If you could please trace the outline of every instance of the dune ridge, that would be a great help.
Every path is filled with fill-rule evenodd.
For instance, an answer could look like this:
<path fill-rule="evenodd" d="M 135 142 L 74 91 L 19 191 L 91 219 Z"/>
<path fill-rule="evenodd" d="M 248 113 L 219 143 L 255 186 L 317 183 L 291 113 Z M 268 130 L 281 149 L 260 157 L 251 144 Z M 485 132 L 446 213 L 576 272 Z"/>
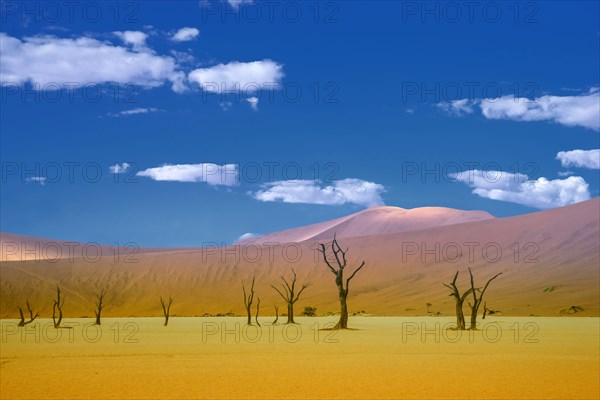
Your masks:
<path fill-rule="evenodd" d="M 301 242 L 312 240 L 323 240 L 332 239 L 335 233 L 339 239 L 358 236 L 381 235 L 404 232 L 491 219 L 496 218 L 484 211 L 466 211 L 442 207 L 423 207 L 412 209 L 404 209 L 399 207 L 385 206 L 374 206 L 362 211 L 338 219 L 277 232 L 258 237 L 248 238 L 239 243 L 263 243 L 276 242 L 280 243 Z"/>

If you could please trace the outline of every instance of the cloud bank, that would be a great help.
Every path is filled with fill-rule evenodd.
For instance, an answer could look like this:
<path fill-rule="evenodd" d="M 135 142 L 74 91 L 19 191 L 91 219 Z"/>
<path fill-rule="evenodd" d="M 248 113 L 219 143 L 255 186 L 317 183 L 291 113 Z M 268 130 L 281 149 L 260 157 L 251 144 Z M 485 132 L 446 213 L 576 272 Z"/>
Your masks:
<path fill-rule="evenodd" d="M 535 99 L 517 98 L 511 95 L 498 98 L 480 99 L 473 100 L 463 99 L 439 103 L 435 106 L 451 115 L 458 116 L 472 113 L 477 106 L 486 119 L 504 119 L 518 121 L 549 121 L 567 126 L 579 126 L 597 131 L 600 130 L 600 93 L 598 88 L 593 88 L 586 94 L 570 96 L 557 96 L 547 95 Z"/>
<path fill-rule="evenodd" d="M 53 84 L 62 87 L 77 84 L 82 85 L 108 83 L 134 84 L 149 88 L 158 87 L 170 81 L 173 92 L 181 92 L 185 90 L 185 74 L 179 70 L 173 57 L 156 55 L 144 46 L 147 35 L 141 32 L 129 31 L 116 33 L 129 47 L 118 46 L 106 41 L 100 41 L 90 37 L 68 38 L 59 38 L 52 36 L 40 36 L 26 37 L 22 40 L 0 32 L 0 83 L 4 85 L 27 83 L 43 85 Z"/>
<path fill-rule="evenodd" d="M 263 189 L 251 194 L 255 199 L 266 202 L 271 202 L 280 201 L 286 203 L 296 203 L 330 205 L 354 204 L 368 207 L 372 206 L 385 205 L 381 195 L 385 190 L 384 186 L 379 184 L 358 179 L 347 178 L 347 179 L 335 181 L 330 185 L 322 186 L 319 181 L 308 180 L 278 181 L 263 185 Z"/>
<path fill-rule="evenodd" d="M 515 203 L 541 209 L 548 209 L 572 204 L 590 199 L 590 195 L 587 182 L 582 177 L 572 176 L 565 179 L 549 180 L 543 177 L 531 181 L 527 175 L 509 173 L 502 171 L 469 170 L 461 173 L 448 174 L 451 178 L 464 183 L 473 188 L 473 193 L 484 198 Z"/>
<path fill-rule="evenodd" d="M 586 150 L 581 150 L 577 150 L 557 152 L 556 159 L 560 160 L 562 167 L 574 167 L 592 169 L 600 169 L 600 149 Z"/>

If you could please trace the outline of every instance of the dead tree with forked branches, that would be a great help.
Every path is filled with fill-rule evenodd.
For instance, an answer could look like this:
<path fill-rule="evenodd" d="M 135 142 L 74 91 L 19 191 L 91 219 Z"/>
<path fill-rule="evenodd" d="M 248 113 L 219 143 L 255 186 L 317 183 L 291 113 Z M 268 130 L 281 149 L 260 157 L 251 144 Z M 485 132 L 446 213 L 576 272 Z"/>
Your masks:
<path fill-rule="evenodd" d="M 25 320 L 22 308 L 20 306 L 18 307 L 20 315 L 20 321 L 18 324 L 19 327 L 22 327 L 33 322 L 38 316 L 39 318 L 39 313 L 36 312 L 35 316 L 34 317 L 33 312 L 27 299 L 26 301 L 26 306 L 29 313 L 29 318 L 31 318 L 27 321 L 25 321 Z"/>
<path fill-rule="evenodd" d="M 275 285 L 271 285 L 272 288 L 276 290 L 279 295 L 286 301 L 287 305 L 287 324 L 291 324 L 295 323 L 294 318 L 294 311 L 293 309 L 294 305 L 298 300 L 302 292 L 312 284 L 308 283 L 303 284 L 299 291 L 296 294 L 296 286 L 297 276 L 293 268 L 292 270 L 293 276 L 291 279 L 291 282 L 289 282 L 281 275 L 282 285 L 283 291 L 280 291 Z"/>
<path fill-rule="evenodd" d="M 167 326 L 168 324 L 169 319 L 170 315 L 170 309 L 173 302 L 173 299 L 170 295 L 169 298 L 168 303 L 165 303 L 161 295 L 160 297 L 160 301 L 165 319 L 164 326 Z"/>
<path fill-rule="evenodd" d="M 242 282 L 244 299 L 244 303 L 247 313 L 247 325 L 252 325 L 251 307 L 253 302 L 254 296 L 254 291 L 255 277 L 253 277 L 252 283 L 249 294 L 246 293 L 245 285 L 244 284 L 242 280 Z"/>
<path fill-rule="evenodd" d="M 445 286 L 451 290 L 450 296 L 454 297 L 455 301 L 456 315 L 457 323 L 456 330 L 465 330 L 465 319 L 463 311 L 463 304 L 467 296 L 471 293 L 473 289 L 470 289 L 461 295 L 456 285 L 456 281 L 460 271 L 457 271 L 452 282 L 449 284 L 444 283 L 444 287 Z"/>
<path fill-rule="evenodd" d="M 344 282 L 344 271 L 347 265 L 346 255 L 348 251 L 348 247 L 344 252 L 337 241 L 335 235 L 330 245 L 331 252 L 328 253 L 328 250 L 324 244 L 319 244 L 319 248 L 317 249 L 322 255 L 324 261 L 329 270 L 336 276 L 335 281 L 337 286 L 341 309 L 339 322 L 334 327 L 335 330 L 342 329 L 347 329 L 348 314 L 347 305 L 347 298 L 349 290 L 349 283 L 354 277 L 365 265 L 365 261 L 364 260 Z M 331 264 L 335 262 L 336 268 Z M 330 260 L 332 255 L 335 260 Z"/>
<path fill-rule="evenodd" d="M 106 294 L 105 289 L 102 289 L 98 295 L 96 296 L 97 298 L 95 314 L 96 319 L 95 320 L 95 325 L 101 325 L 101 313 L 103 309 L 103 302 L 105 294 Z"/>
<path fill-rule="evenodd" d="M 273 325 L 277 324 L 279 316 L 278 313 L 278 306 L 276 305 L 274 306 L 275 310 L 276 317 L 272 324 Z"/>
<path fill-rule="evenodd" d="M 259 322 L 258 319 L 260 304 L 260 297 L 258 297 L 257 300 L 256 310 L 255 319 L 256 323 L 258 327 L 262 327 L 261 326 Z"/>
<path fill-rule="evenodd" d="M 62 309 L 64 305 L 65 298 L 63 295 L 61 298 L 61 291 L 58 285 L 57 287 L 57 297 L 58 298 L 54 299 L 52 316 L 54 327 L 56 329 L 60 328 L 63 316 L 63 312 Z"/>
<path fill-rule="evenodd" d="M 479 288 L 475 288 L 473 275 L 471 269 L 469 268 L 470 279 L 471 287 L 471 291 L 473 298 L 473 304 L 468 303 L 471 309 L 470 328 L 468 329 L 474 330 L 476 329 L 477 321 L 477 314 L 483 298 L 485 292 L 492 281 L 503 273 L 499 273 L 489 279 L 483 289 Z M 487 313 L 487 308 L 484 304 L 484 314 L 483 318 L 485 318 L 485 314 Z M 479 295 L 476 294 L 479 293 Z"/>

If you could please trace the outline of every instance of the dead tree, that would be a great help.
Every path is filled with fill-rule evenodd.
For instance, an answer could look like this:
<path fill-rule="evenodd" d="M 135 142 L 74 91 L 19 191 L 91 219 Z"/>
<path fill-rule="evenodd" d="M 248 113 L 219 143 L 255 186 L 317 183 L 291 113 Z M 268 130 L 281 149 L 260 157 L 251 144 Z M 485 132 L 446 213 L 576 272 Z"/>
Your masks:
<path fill-rule="evenodd" d="M 444 283 L 444 286 L 448 287 L 451 291 L 450 296 L 454 297 L 456 305 L 456 315 L 457 323 L 456 330 L 465 330 L 465 319 L 463 311 L 463 304 L 466 297 L 470 294 L 473 289 L 470 289 L 461 295 L 456 285 L 456 281 L 460 271 L 457 271 L 452 282 L 449 284 Z"/>
<path fill-rule="evenodd" d="M 488 307 L 487 309 L 487 304 L 488 303 L 484 302 L 484 311 L 482 317 L 482 319 L 485 319 L 486 315 L 489 311 Z"/>
<path fill-rule="evenodd" d="M 258 297 L 257 300 L 256 311 L 255 320 L 258 327 L 260 327 L 261 326 L 258 320 L 259 311 L 260 305 L 260 297 Z"/>
<path fill-rule="evenodd" d="M 29 300 L 26 300 L 26 304 L 30 319 L 26 322 L 25 320 L 22 308 L 19 305 L 19 309 L 20 317 L 21 321 L 18 324 L 19 327 L 22 327 L 28 324 L 33 322 L 39 315 L 40 314 L 36 312 L 36 313 L 35 317 L 28 301 Z"/>
<path fill-rule="evenodd" d="M 347 329 L 348 314 L 347 305 L 347 298 L 349 290 L 349 283 L 353 278 L 365 265 L 365 261 L 364 260 L 356 270 L 348 277 L 344 284 L 344 271 L 347 265 L 346 253 L 348 252 L 348 247 L 344 252 L 337 241 L 335 235 L 331 244 L 331 253 L 329 253 L 330 258 L 328 258 L 328 251 L 324 243 L 319 245 L 321 246 L 317 250 L 322 253 L 323 259 L 326 265 L 332 273 L 336 276 L 335 281 L 337 286 L 341 309 L 339 322 L 332 329 Z M 336 267 L 331 265 L 335 261 Z M 334 260 L 329 261 L 332 255 Z"/>
<path fill-rule="evenodd" d="M 471 309 L 470 328 L 468 329 L 474 330 L 476 329 L 477 321 L 477 314 L 483 298 L 485 292 L 492 281 L 502 274 L 501 272 L 497 274 L 487 281 L 487 282 L 483 289 L 479 288 L 475 288 L 473 275 L 471 269 L 469 268 L 470 279 L 471 285 L 471 291 L 473 298 L 473 304 L 468 303 Z M 487 312 L 487 310 L 484 305 L 484 319 Z M 476 294 L 479 292 L 479 295 Z"/>
<path fill-rule="evenodd" d="M 275 309 L 276 317 L 272 324 L 274 325 L 277 324 L 279 316 L 278 315 L 278 307 L 276 304 L 274 307 Z"/>
<path fill-rule="evenodd" d="M 170 309 L 173 301 L 173 297 L 169 297 L 168 304 L 165 304 L 164 300 L 160 296 L 160 302 L 162 307 L 165 320 L 164 325 L 165 326 L 169 325 L 168 324 L 169 319 L 170 315 Z"/>
<path fill-rule="evenodd" d="M 97 297 L 96 308 L 98 308 L 94 311 L 96 316 L 95 325 L 101 325 L 101 314 L 103 307 L 103 301 L 105 294 L 105 289 L 102 289 L 100 293 L 95 297 Z"/>
<path fill-rule="evenodd" d="M 252 325 L 251 314 L 251 307 L 253 302 L 254 296 L 254 291 L 255 277 L 253 277 L 252 283 L 249 294 L 246 293 L 246 290 L 243 281 L 242 282 L 244 299 L 244 303 L 247 313 L 247 323 L 248 325 Z"/>
<path fill-rule="evenodd" d="M 65 298 L 64 295 L 61 299 L 61 292 L 59 287 L 57 285 L 57 298 L 55 299 L 54 300 L 52 317 L 54 326 L 56 329 L 60 328 L 60 325 L 63 317 L 63 313 L 62 308 L 64 305 Z"/>
<path fill-rule="evenodd" d="M 295 293 L 295 285 L 297 280 L 297 276 L 293 268 L 292 270 L 293 276 L 290 283 L 282 276 L 281 276 L 283 292 L 278 289 L 275 285 L 271 285 L 287 303 L 287 324 L 295 323 L 294 320 L 294 312 L 293 308 L 295 304 L 299 298 L 301 294 L 307 287 L 311 286 L 311 283 L 307 283 L 303 284 L 298 293 Z"/>

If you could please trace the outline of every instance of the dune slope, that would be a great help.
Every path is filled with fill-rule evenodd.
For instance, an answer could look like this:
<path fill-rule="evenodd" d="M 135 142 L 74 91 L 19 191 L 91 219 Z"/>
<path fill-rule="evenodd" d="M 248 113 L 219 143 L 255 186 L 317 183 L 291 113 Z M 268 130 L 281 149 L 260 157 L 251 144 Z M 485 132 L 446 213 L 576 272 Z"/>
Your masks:
<path fill-rule="evenodd" d="M 446 315 L 453 315 L 453 303 L 442 283 L 450 281 L 457 270 L 461 271 L 458 282 L 461 290 L 467 289 L 469 265 L 473 271 L 479 286 L 496 273 L 503 272 L 486 293 L 487 306 L 506 315 L 534 315 L 557 316 L 561 310 L 576 305 L 584 309 L 575 315 L 599 315 L 600 255 L 600 201 L 598 198 L 578 204 L 524 215 L 443 226 L 407 232 L 340 239 L 341 244 L 348 249 L 348 273 L 363 259 L 367 265 L 350 284 L 349 307 L 351 312 L 361 311 L 381 315 L 425 315 L 427 303 L 432 303 L 431 310 Z M 314 285 L 307 289 L 297 304 L 297 313 L 305 306 L 316 306 L 320 314 L 338 309 L 334 276 L 324 265 L 311 240 L 300 243 L 269 246 L 250 244 L 193 251 L 143 253 L 128 261 L 106 257 L 92 263 L 84 259 L 48 261 L 2 262 L 0 269 L 0 316 L 4 318 L 17 316 L 17 306 L 27 300 L 45 316 L 51 315 L 52 295 L 58 283 L 66 294 L 65 314 L 69 316 L 92 316 L 95 293 L 101 288 L 107 288 L 106 316 L 153 316 L 161 313 L 158 297 L 172 295 L 175 299 L 172 310 L 175 315 L 200 315 L 232 312 L 238 314 L 243 312 L 241 282 L 256 276 L 256 293 L 261 299 L 262 315 L 272 314 L 274 304 L 284 308 L 281 299 L 270 286 L 295 269 L 300 282 L 311 281 Z"/>

